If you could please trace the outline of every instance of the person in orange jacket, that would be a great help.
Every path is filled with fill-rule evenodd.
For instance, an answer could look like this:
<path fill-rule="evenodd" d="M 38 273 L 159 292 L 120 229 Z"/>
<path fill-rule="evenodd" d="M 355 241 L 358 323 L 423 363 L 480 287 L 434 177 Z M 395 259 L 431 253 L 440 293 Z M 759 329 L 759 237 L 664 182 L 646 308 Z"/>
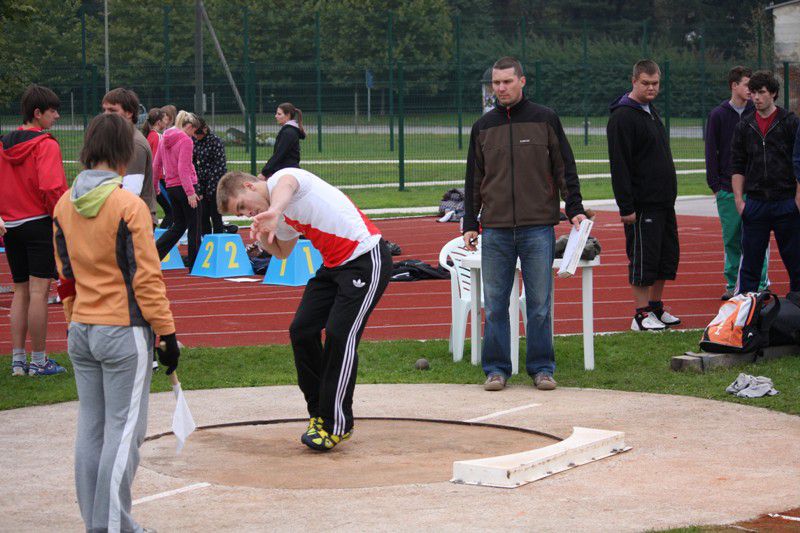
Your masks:
<path fill-rule="evenodd" d="M 141 531 L 131 515 L 131 486 L 139 460 L 139 449 L 145 436 L 155 334 L 160 335 L 163 348 L 158 349 L 159 358 L 170 374 L 177 368 L 180 352 L 153 235 L 152 219 L 148 207 L 138 196 L 121 188 L 125 167 L 134 150 L 133 124 L 116 113 L 96 116 L 87 129 L 80 159 L 85 168 L 76 178 L 71 189 L 57 203 L 54 213 L 54 243 L 59 279 L 59 291 L 69 326 L 68 351 L 73 365 L 79 400 L 79 412 L 75 452 L 75 474 L 78 502 L 87 531 Z"/>

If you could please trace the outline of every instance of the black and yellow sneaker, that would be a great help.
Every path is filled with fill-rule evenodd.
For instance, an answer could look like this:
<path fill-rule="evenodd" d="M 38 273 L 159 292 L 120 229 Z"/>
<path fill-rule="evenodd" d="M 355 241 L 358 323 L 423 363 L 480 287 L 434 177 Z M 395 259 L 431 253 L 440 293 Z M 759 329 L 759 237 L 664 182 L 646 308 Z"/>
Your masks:
<path fill-rule="evenodd" d="M 317 419 L 320 421 L 320 426 L 311 428 L 311 422 L 308 429 L 301 437 L 301 442 L 310 448 L 319 451 L 329 451 L 342 441 L 349 439 L 352 435 L 352 431 L 346 433 L 342 435 L 331 434 L 322 429 L 321 424 L 321 419 Z"/>
<path fill-rule="evenodd" d="M 305 434 L 309 434 L 310 432 L 315 431 L 322 428 L 322 417 L 311 417 Z"/>

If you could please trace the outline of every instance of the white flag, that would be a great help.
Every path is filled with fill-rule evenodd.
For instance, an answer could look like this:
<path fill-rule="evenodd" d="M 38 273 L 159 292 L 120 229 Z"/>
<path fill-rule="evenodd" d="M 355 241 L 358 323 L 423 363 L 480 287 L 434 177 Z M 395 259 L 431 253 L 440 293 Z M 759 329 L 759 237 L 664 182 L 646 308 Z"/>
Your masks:
<path fill-rule="evenodd" d="M 173 415 L 172 430 L 177 439 L 176 454 L 180 454 L 186 440 L 191 433 L 196 429 L 196 425 L 194 421 L 185 398 L 181 385 L 178 381 L 177 383 L 173 384 L 173 389 L 176 399 L 176 407 Z"/>

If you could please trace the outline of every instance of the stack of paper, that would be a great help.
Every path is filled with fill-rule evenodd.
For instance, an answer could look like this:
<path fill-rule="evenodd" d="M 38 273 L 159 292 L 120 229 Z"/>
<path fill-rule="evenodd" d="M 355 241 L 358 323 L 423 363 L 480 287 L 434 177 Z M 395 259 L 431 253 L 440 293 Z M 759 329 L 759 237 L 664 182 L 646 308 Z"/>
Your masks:
<path fill-rule="evenodd" d="M 574 275 L 593 225 L 593 221 L 587 218 L 582 221 L 578 230 L 573 226 L 570 233 L 566 247 L 557 275 L 562 278 Z"/>

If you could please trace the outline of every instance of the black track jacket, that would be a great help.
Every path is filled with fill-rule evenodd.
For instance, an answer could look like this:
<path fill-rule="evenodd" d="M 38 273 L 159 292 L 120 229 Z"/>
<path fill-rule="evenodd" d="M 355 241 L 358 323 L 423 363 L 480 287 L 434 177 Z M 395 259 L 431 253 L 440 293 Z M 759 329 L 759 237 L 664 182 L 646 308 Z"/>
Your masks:
<path fill-rule="evenodd" d="M 731 149 L 731 159 L 732 173 L 744 175 L 744 193 L 757 200 L 782 200 L 795 198 L 797 182 L 793 166 L 793 152 L 800 119 L 793 113 L 779 107 L 777 116 L 765 135 L 762 134 L 755 117 L 755 111 L 744 115 L 734 131 L 733 141 Z"/>
<path fill-rule="evenodd" d="M 613 191 L 621 216 L 629 215 L 644 208 L 673 208 L 677 195 L 677 177 L 666 131 L 653 104 L 649 105 L 652 115 L 625 94 L 610 105 L 611 114 L 607 126 L 607 138 Z"/>

